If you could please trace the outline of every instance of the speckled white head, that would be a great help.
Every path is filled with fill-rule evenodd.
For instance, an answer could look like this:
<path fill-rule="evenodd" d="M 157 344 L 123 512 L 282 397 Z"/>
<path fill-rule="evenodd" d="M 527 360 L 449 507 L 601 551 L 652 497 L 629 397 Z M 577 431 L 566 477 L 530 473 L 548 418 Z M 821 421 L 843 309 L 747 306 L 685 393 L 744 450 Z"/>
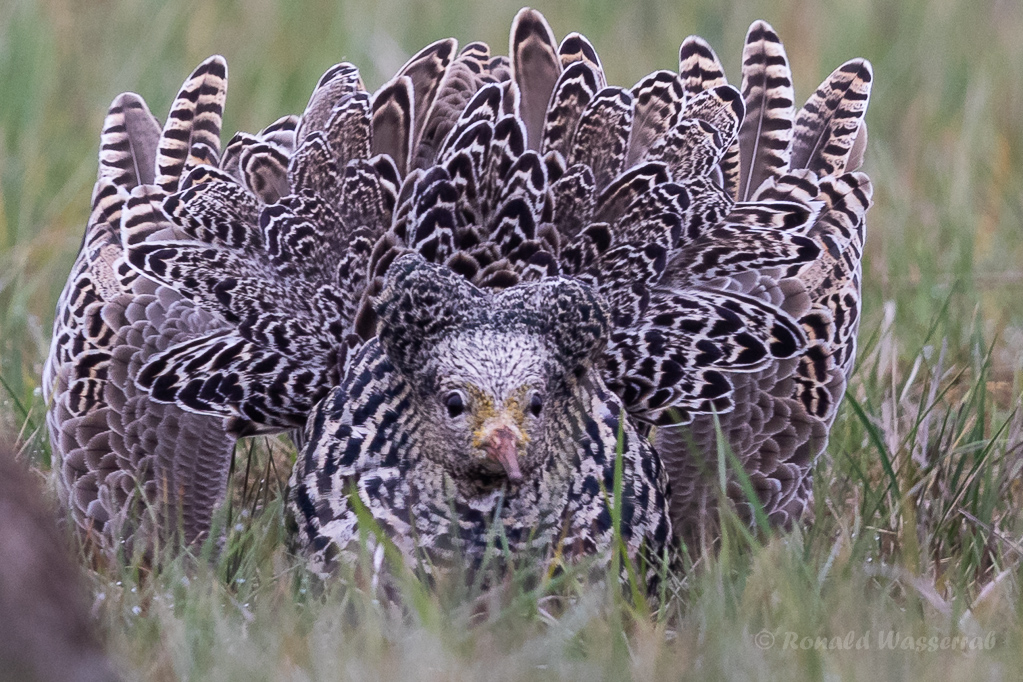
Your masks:
<path fill-rule="evenodd" d="M 540 465 L 551 414 L 565 410 L 572 398 L 572 386 L 581 368 L 589 367 L 604 346 L 607 327 L 607 312 L 595 295 L 577 281 L 557 279 L 521 284 L 493 295 L 483 292 L 446 269 L 423 261 L 415 255 L 396 260 L 376 307 L 379 316 L 378 339 L 392 361 L 412 387 L 412 399 L 419 403 L 417 413 L 426 415 L 420 434 L 422 451 L 445 466 L 456 478 L 471 478 L 478 484 L 520 483 Z"/>

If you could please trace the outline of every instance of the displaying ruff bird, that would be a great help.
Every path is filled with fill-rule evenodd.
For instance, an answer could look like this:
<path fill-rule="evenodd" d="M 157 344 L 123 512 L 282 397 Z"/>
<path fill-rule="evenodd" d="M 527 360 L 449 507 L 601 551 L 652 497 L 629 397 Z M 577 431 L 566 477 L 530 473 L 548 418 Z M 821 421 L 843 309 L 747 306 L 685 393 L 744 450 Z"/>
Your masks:
<path fill-rule="evenodd" d="M 681 44 L 679 72 L 657 70 L 630 89 L 608 86 L 597 53 L 577 32 L 558 43 L 541 14 L 524 8 L 512 24 L 509 57 L 493 57 L 485 44 L 441 40 L 412 57 L 393 79 L 369 95 L 354 65 L 340 63 L 322 76 L 302 117 L 282 119 L 258 135 L 237 134 L 220 153 L 219 134 L 227 74 L 222 58 L 210 58 L 186 81 L 162 130 L 138 96 L 116 98 L 104 127 L 94 207 L 81 253 L 60 302 L 43 386 L 53 395 L 49 421 L 66 500 L 77 523 L 109 548 L 125 537 L 176 527 L 191 542 L 208 532 L 211 508 L 223 497 L 233 441 L 244 435 L 305 428 L 288 495 L 299 546 L 317 571 L 329 573 L 356 550 L 363 510 L 414 565 L 422 559 L 479 558 L 496 529 L 510 550 L 537 550 L 551 561 L 609 552 L 619 531 L 627 554 L 654 569 L 677 533 L 690 543 L 709 527 L 719 498 L 717 427 L 731 452 L 725 493 L 749 515 L 759 505 L 774 524 L 792 523 L 810 498 L 810 466 L 823 449 L 853 362 L 859 313 L 860 259 L 871 184 L 860 172 L 871 71 L 865 60 L 849 61 L 830 76 L 797 114 L 785 50 L 768 24 L 756 22 L 746 37 L 741 90 L 726 84 L 719 61 L 705 42 L 692 36 Z M 758 500 L 744 496 L 741 478 L 749 478 Z"/>

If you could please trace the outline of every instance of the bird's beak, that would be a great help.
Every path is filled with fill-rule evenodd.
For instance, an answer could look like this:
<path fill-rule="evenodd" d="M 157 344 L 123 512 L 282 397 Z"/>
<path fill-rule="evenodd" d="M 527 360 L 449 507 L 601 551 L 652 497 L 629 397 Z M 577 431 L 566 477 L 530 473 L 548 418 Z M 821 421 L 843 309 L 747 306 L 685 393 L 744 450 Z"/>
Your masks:
<path fill-rule="evenodd" d="M 517 453 L 521 438 L 517 428 L 504 424 L 496 424 L 489 429 L 485 429 L 481 442 L 482 448 L 487 452 L 487 457 L 501 464 L 510 482 L 517 483 L 523 479 L 519 466 Z"/>

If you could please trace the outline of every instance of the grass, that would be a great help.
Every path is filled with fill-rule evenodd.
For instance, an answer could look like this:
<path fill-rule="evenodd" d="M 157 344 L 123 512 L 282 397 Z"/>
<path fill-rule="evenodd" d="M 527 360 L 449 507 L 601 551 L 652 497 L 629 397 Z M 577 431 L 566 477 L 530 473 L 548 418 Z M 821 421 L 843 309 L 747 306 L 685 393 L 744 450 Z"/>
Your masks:
<path fill-rule="evenodd" d="M 152 576 L 127 565 L 118 573 L 90 574 L 98 619 L 113 658 L 131 679 L 313 680 L 347 678 L 486 679 L 602 678 L 787 679 L 985 679 L 1023 668 L 1020 583 L 1023 548 L 1023 427 L 1019 359 L 1023 354 L 1023 229 L 1023 9 L 1007 0 L 992 3 L 768 0 L 752 2 L 538 2 L 559 35 L 579 29 L 595 43 L 613 83 L 630 84 L 654 68 L 673 68 L 682 37 L 697 32 L 714 45 L 734 78 L 746 27 L 755 17 L 769 20 L 785 40 L 801 98 L 846 58 L 867 56 L 876 68 L 866 169 L 876 185 L 865 256 L 864 309 L 858 365 L 826 455 L 817 466 L 813 518 L 791 533 L 753 534 L 733 520 L 725 523 L 721 548 L 673 580 L 661 612 L 643 617 L 616 591 L 570 578 L 554 584 L 523 569 L 501 588 L 473 596 L 448 583 L 418 595 L 410 613 L 396 613 L 355 582 L 321 589 L 285 551 L 279 487 L 289 468 L 289 450 L 274 440 L 239 452 L 230 506 L 218 518 L 230 535 L 219 557 L 180 558 Z M 319 75 L 336 61 L 352 60 L 374 88 L 412 52 L 436 38 L 481 39 L 503 52 L 516 3 L 439 0 L 205 2 L 10 0 L 0 5 L 0 428 L 16 434 L 24 454 L 46 470 L 49 460 L 38 384 L 55 302 L 79 245 L 95 170 L 98 134 L 107 103 L 123 89 L 140 92 L 155 112 L 164 112 L 183 77 L 208 54 L 223 53 L 232 67 L 225 132 L 256 129 L 285 113 L 300 112 Z"/>

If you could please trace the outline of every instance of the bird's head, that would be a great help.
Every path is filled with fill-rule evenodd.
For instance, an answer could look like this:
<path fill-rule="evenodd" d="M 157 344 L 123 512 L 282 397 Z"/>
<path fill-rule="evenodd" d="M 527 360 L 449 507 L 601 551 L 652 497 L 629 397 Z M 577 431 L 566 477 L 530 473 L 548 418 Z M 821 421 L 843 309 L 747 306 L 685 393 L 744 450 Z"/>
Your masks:
<path fill-rule="evenodd" d="M 414 385 L 420 405 L 432 417 L 427 429 L 437 440 L 432 449 L 444 458 L 450 469 L 483 479 L 503 476 L 511 483 L 519 483 L 533 466 L 543 444 L 548 398 L 553 390 L 555 403 L 563 402 L 563 387 L 559 386 L 557 365 L 539 338 L 491 329 L 479 329 L 450 335 L 435 346 L 418 382 Z"/>
<path fill-rule="evenodd" d="M 606 344 L 608 325 L 607 308 L 591 290 L 574 279 L 552 278 L 515 286 L 495 294 L 486 293 L 444 267 L 427 263 L 417 256 L 405 256 L 392 264 L 386 284 L 375 305 L 379 321 L 377 337 L 395 367 L 409 383 L 422 441 L 409 445 L 438 460 L 455 476 L 485 487 L 506 481 L 514 485 L 529 477 L 551 453 L 552 431 L 566 423 L 565 415 L 572 409 L 577 379 L 591 368 Z"/>

